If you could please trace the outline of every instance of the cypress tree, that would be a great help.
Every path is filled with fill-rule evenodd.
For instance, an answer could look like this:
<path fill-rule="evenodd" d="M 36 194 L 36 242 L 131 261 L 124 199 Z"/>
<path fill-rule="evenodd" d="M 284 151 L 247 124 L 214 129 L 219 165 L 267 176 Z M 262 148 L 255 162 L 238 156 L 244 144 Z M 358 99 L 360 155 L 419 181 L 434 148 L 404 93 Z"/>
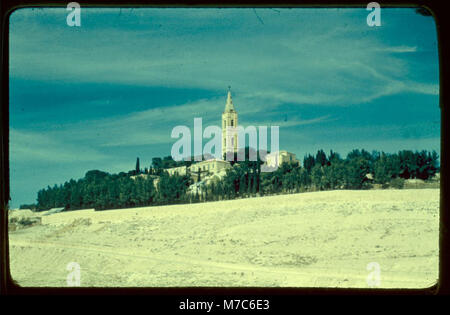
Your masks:
<path fill-rule="evenodd" d="M 136 174 L 140 174 L 140 166 L 139 157 L 137 157 L 136 166 Z"/>

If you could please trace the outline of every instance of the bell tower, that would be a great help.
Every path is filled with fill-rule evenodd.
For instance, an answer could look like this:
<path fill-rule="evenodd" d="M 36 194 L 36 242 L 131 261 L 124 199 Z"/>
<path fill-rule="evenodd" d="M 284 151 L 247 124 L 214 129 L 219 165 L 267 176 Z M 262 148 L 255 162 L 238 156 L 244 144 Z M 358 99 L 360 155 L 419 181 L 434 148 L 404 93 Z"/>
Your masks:
<path fill-rule="evenodd" d="M 238 148 L 238 134 L 237 130 L 238 122 L 238 115 L 234 107 L 231 94 L 231 88 L 229 85 L 227 99 L 224 112 L 222 114 L 222 158 L 227 161 L 226 153 L 228 152 L 232 154 L 236 153 Z"/>

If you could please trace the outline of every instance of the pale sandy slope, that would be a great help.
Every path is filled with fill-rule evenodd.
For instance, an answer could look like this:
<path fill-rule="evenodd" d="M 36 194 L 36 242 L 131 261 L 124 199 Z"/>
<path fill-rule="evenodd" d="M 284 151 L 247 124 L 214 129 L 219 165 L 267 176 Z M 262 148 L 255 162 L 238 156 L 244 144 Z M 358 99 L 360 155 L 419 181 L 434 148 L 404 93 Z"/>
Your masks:
<path fill-rule="evenodd" d="M 374 261 L 381 266 L 381 287 L 427 287 L 433 285 L 438 277 L 439 189 L 418 189 L 411 190 L 329 191 L 187 205 L 167 206 L 96 212 L 92 210 L 76 211 L 41 217 L 43 225 L 10 232 L 10 257 L 12 277 L 22 286 L 66 286 L 67 264 L 76 261 L 81 267 L 81 286 L 200 286 L 311 287 L 315 286 L 338 287 L 367 287 L 367 264 Z"/>

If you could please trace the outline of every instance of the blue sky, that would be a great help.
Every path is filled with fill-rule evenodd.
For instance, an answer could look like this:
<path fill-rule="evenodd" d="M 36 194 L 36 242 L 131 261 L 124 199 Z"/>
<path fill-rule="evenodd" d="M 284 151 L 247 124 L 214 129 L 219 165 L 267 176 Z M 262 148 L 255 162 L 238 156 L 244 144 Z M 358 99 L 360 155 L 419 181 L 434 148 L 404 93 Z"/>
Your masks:
<path fill-rule="evenodd" d="M 296 153 L 301 158 L 320 149 L 337 151 L 345 156 L 353 148 L 394 152 L 403 149 L 440 151 L 439 72 L 436 26 L 433 17 L 416 14 L 414 9 L 381 9 L 381 27 L 370 27 L 365 23 L 368 12 L 363 8 L 321 9 L 106 9 L 81 7 L 81 27 L 67 27 L 65 8 L 16 10 L 10 17 L 10 162 L 11 206 L 35 202 L 38 189 L 83 177 L 87 170 L 98 169 L 114 173 L 133 169 L 138 156 L 142 167 L 150 165 L 152 157 L 170 155 L 172 145 L 177 140 L 170 137 L 172 128 L 178 125 L 193 127 L 193 117 L 203 117 L 203 126 L 220 124 L 228 86 L 232 85 L 233 99 L 241 125 L 280 125 L 280 148 Z"/>

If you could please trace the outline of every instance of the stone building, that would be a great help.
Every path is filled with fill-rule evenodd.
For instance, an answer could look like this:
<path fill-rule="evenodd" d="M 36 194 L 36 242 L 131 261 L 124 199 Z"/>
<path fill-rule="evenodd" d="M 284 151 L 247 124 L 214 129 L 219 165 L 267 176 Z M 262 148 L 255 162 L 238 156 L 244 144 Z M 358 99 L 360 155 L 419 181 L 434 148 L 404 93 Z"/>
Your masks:
<path fill-rule="evenodd" d="M 211 159 L 195 163 L 188 167 L 184 166 L 171 168 L 165 170 L 172 176 L 176 174 L 179 175 L 185 175 L 189 173 L 195 182 L 198 178 L 198 174 L 200 173 L 200 177 L 202 180 L 205 176 L 217 174 L 227 169 L 232 168 L 229 162 L 218 159 Z"/>
<path fill-rule="evenodd" d="M 265 164 L 270 167 L 276 167 L 286 162 L 287 163 L 293 164 L 299 162 L 297 159 L 295 154 L 284 150 L 275 152 L 266 155 L 266 160 Z"/>
<path fill-rule="evenodd" d="M 187 174 L 188 168 L 187 166 L 182 166 L 178 167 L 175 167 L 167 169 L 166 170 L 171 176 L 177 174 L 181 176 Z"/>
<path fill-rule="evenodd" d="M 231 164 L 227 161 L 225 161 L 217 159 L 212 159 L 210 160 L 202 161 L 194 164 L 190 166 L 190 168 L 191 176 L 196 180 L 198 176 L 199 171 L 200 173 L 201 178 L 203 178 L 208 175 L 218 174 L 224 170 L 231 168 Z"/>

